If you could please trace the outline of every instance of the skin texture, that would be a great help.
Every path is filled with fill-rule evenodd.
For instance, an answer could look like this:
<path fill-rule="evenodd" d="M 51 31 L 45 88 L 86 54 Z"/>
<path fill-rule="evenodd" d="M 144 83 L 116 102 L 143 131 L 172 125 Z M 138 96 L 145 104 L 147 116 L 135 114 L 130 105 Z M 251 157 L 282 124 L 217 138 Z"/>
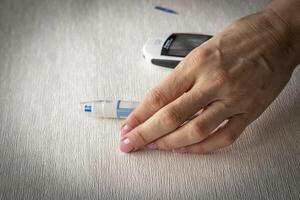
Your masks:
<path fill-rule="evenodd" d="M 261 115 L 264 111 L 278 95 L 289 80 L 294 69 L 299 63 L 299 44 L 300 0 L 294 0 L 286 1 L 279 0 L 271 2 L 263 11 L 243 18 L 235 22 L 201 46 L 195 49 L 160 83 L 148 93 L 144 99 L 126 120 L 121 130 L 120 150 L 124 152 L 133 152 L 143 148 L 176 151 L 174 152 L 208 153 L 232 144 L 249 124 Z"/>

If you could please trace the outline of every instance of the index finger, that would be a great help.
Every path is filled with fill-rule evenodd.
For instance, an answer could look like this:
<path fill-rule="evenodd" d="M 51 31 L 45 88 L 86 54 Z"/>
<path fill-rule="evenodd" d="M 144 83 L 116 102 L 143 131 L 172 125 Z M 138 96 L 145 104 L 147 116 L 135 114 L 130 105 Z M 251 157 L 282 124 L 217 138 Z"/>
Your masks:
<path fill-rule="evenodd" d="M 184 68 L 184 61 L 182 61 L 163 81 L 159 83 L 156 87 L 149 91 L 145 97 L 128 117 L 125 121 L 121 129 L 121 134 L 122 136 L 145 121 L 149 118 L 160 109 L 180 96 L 191 88 L 194 82 L 194 76 L 191 75 L 189 71 Z"/>

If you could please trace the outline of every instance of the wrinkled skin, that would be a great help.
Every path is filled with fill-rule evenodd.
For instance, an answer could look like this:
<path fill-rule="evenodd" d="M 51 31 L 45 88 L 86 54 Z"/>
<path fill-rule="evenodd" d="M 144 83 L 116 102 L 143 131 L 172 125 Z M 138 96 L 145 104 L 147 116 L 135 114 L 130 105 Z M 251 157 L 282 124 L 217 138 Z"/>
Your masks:
<path fill-rule="evenodd" d="M 130 115 L 122 128 L 120 149 L 124 152 L 132 152 L 142 148 L 166 150 L 172 150 L 176 152 L 207 153 L 227 146 L 233 143 L 250 123 L 261 115 L 264 111 L 278 95 L 289 80 L 294 69 L 299 63 L 299 38 L 298 25 L 292 21 L 292 25 L 286 22 L 290 19 L 282 17 L 281 2 L 274 1 L 267 8 L 260 12 L 243 18 L 233 23 L 223 31 L 199 47 L 193 50 L 166 78 L 148 93 L 144 99 Z M 290 3 L 295 3 L 291 0 Z"/>

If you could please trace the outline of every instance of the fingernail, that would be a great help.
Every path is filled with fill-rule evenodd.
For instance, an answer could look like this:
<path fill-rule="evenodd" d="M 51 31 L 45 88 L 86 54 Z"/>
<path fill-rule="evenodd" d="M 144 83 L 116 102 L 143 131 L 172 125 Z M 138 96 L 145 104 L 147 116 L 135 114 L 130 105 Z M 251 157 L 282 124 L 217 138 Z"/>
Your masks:
<path fill-rule="evenodd" d="M 125 135 L 133 129 L 128 125 L 127 124 L 121 128 L 121 136 L 124 136 Z"/>
<path fill-rule="evenodd" d="M 120 146 L 120 150 L 123 152 L 128 153 L 134 149 L 134 147 L 131 142 L 128 138 L 124 138 L 126 139 L 121 140 Z"/>
<path fill-rule="evenodd" d="M 146 144 L 146 148 L 150 149 L 154 149 L 152 150 L 157 149 L 157 145 L 153 142 L 154 143 L 151 143 L 147 145 Z"/>
<path fill-rule="evenodd" d="M 178 153 L 186 153 L 187 151 L 188 150 L 184 147 L 177 149 L 173 149 L 173 152 Z"/>

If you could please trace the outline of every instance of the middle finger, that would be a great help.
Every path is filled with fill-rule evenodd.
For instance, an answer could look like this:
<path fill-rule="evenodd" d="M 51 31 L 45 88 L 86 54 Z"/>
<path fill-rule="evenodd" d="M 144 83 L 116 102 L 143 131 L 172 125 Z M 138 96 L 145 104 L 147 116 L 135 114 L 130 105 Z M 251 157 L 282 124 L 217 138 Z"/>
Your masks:
<path fill-rule="evenodd" d="M 187 146 L 192 144 L 197 143 L 203 140 L 207 137 L 227 119 L 234 114 L 233 110 L 229 108 L 226 103 L 220 100 L 213 103 L 198 116 L 187 123 L 175 131 L 159 139 L 153 144 L 150 146 L 160 149 L 168 150 L 175 149 Z"/>

